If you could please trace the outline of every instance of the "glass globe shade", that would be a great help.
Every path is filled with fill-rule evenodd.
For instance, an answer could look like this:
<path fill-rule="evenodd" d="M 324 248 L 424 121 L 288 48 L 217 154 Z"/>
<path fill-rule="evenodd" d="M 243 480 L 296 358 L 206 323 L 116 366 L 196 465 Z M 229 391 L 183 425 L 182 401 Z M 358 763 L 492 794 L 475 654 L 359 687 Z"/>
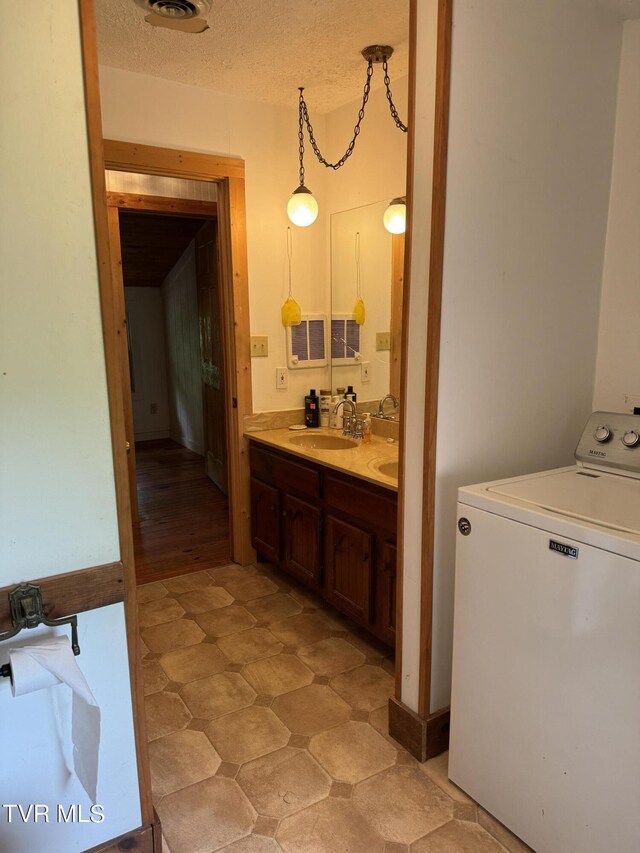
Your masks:
<path fill-rule="evenodd" d="M 294 191 L 287 204 L 287 213 L 291 222 L 297 226 L 304 227 L 311 225 L 316 220 L 318 213 L 318 204 L 315 198 L 309 190 L 302 184 Z"/>
<path fill-rule="evenodd" d="M 405 232 L 406 228 L 406 205 L 403 199 L 397 198 L 392 200 L 386 209 L 383 216 L 383 221 L 385 229 L 393 234 L 401 234 Z"/>

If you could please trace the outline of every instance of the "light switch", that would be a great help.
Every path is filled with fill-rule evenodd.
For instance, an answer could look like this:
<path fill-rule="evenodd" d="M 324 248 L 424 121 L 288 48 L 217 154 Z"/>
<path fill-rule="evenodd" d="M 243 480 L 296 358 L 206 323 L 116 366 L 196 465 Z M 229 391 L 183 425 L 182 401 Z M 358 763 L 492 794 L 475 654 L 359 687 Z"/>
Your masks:
<path fill-rule="evenodd" d="M 376 351 L 389 351 L 391 348 L 391 332 L 376 332 Z"/>
<path fill-rule="evenodd" d="M 268 336 L 251 336 L 251 357 L 264 357 L 268 356 Z"/>

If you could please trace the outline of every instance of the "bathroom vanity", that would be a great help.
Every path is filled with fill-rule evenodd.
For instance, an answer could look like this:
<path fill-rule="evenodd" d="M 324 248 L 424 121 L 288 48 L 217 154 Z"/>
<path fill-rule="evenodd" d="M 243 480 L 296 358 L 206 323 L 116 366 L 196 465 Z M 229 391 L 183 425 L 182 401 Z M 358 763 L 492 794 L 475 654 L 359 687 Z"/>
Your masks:
<path fill-rule="evenodd" d="M 250 447 L 252 543 L 260 558 L 273 562 L 390 646 L 395 646 L 397 480 L 391 473 L 397 465 L 397 444 L 390 445 L 383 439 L 375 436 L 370 445 L 347 441 L 344 447 L 327 447 L 335 436 L 328 430 L 313 430 L 296 437 L 286 429 L 262 431 L 248 435 Z"/>

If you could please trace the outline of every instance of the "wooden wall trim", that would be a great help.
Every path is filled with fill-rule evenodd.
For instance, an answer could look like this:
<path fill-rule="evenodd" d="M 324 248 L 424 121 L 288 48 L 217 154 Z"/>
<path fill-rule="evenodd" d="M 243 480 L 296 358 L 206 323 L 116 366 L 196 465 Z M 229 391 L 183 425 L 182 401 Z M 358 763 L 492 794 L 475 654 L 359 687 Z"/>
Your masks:
<path fill-rule="evenodd" d="M 123 601 L 124 597 L 124 578 L 122 562 L 112 563 L 34 580 L 28 579 L 0 588 L 0 631 L 4 632 L 11 629 L 12 625 L 10 614 L 8 595 L 20 583 L 30 583 L 41 587 L 42 591 L 44 613 L 47 617 L 54 619 L 88 611 Z"/>
<path fill-rule="evenodd" d="M 217 202 L 139 194 L 107 191 L 107 203 L 109 207 L 131 210 L 137 210 L 170 215 L 209 218 L 217 218 Z"/>
<path fill-rule="evenodd" d="M 152 826 L 148 825 L 136 829 L 102 844 L 93 847 L 85 851 L 85 853 L 122 853 L 125 851 L 134 851 L 134 853 L 157 853 L 161 853 L 161 847 L 158 848 L 154 847 L 154 835 Z"/>
<path fill-rule="evenodd" d="M 413 216 L 415 140 L 416 47 L 417 43 L 417 0 L 410 0 L 409 67 L 407 169 L 406 184 L 406 227 L 404 245 L 403 293 L 401 322 L 402 326 L 399 377 L 399 396 L 401 405 L 406 413 L 407 385 L 408 336 L 410 298 L 412 282 L 411 271 Z M 405 439 L 406 419 L 402 417 L 399 439 L 397 546 L 396 613 L 395 695 L 400 702 L 402 689 L 403 600 L 404 576 L 404 525 L 405 457 Z"/>
<path fill-rule="evenodd" d="M 131 172 L 140 172 L 145 174 L 168 175 L 194 180 L 222 181 L 226 178 L 245 178 L 245 165 L 242 159 L 179 150 L 114 140 L 105 140 L 104 145 L 105 159 L 103 168 Z"/>
<path fill-rule="evenodd" d="M 433 588 L 435 549 L 436 451 L 443 276 L 450 90 L 451 70 L 452 16 L 452 0 L 439 0 L 438 12 L 433 179 L 431 225 L 431 239 L 427 319 L 427 336 L 423 508 L 420 659 L 419 682 L 419 714 L 424 717 L 430 716 L 431 673 L 432 667 Z"/>
<path fill-rule="evenodd" d="M 403 330 L 403 317 L 405 266 L 405 234 L 392 234 L 391 294 L 391 321 L 390 325 L 391 335 L 390 368 L 390 393 L 400 398 Z"/>
<path fill-rule="evenodd" d="M 124 601 L 138 775 L 142 823 L 149 826 L 153 820 L 153 807 L 147 745 L 140 643 L 137 609 L 133 539 L 127 465 L 124 405 L 117 340 L 124 330 L 117 325 L 112 296 L 111 265 L 107 213 L 106 194 L 94 6 L 93 0 L 79 0 L 86 116 L 98 270 L 99 291 L 103 332 L 116 496 L 120 553 L 124 578 Z"/>
<path fill-rule="evenodd" d="M 441 710 L 425 718 L 414 712 L 398 700 L 392 697 L 389 701 L 389 734 L 420 762 L 426 761 L 440 754 L 448 749 L 449 742 L 450 712 L 448 707 Z"/>

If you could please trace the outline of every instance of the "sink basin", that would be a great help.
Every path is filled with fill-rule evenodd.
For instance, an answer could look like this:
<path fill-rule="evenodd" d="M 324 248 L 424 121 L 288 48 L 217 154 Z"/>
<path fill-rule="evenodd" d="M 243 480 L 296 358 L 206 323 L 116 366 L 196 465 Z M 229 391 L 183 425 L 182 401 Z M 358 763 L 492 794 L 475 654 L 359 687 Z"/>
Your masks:
<path fill-rule="evenodd" d="M 378 471 L 382 474 L 391 478 L 398 479 L 398 461 L 389 461 L 380 464 L 376 466 Z"/>
<path fill-rule="evenodd" d="M 342 450 L 354 448 L 358 446 L 358 442 L 346 437 L 321 434 L 317 435 L 308 433 L 290 438 L 290 443 L 304 448 L 320 450 Z"/>

